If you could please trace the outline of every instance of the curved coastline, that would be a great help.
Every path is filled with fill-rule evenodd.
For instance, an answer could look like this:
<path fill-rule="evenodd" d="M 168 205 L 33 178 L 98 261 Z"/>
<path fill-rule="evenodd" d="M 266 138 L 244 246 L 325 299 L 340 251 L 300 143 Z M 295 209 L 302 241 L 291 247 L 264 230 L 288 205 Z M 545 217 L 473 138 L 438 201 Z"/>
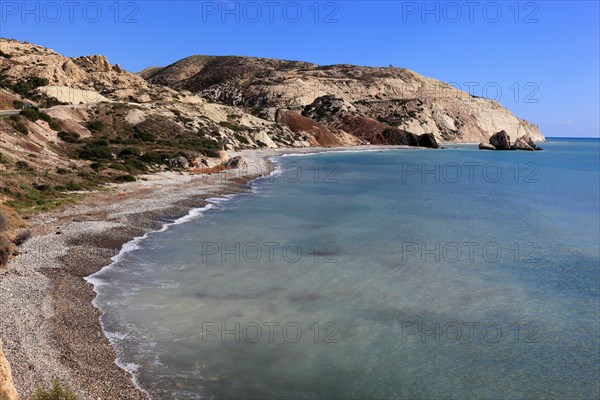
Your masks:
<path fill-rule="evenodd" d="M 246 183 L 255 191 L 255 183 L 281 175 L 283 170 L 278 159 L 286 157 L 294 157 L 309 156 L 327 153 L 350 153 L 373 152 L 404 150 L 416 150 L 422 148 L 405 146 L 372 146 L 364 147 L 359 148 L 352 147 L 346 148 L 321 148 L 279 149 L 264 152 L 263 159 L 269 163 L 266 169 L 271 173 L 250 177 Z M 147 232 L 142 236 L 136 237 L 124 244 L 118 254 L 111 258 L 112 262 L 90 276 L 83 278 L 89 283 L 93 285 L 95 294 L 100 294 L 101 287 L 108 284 L 97 276 L 102 273 L 108 271 L 118 263 L 120 258 L 125 254 L 138 249 L 138 244 L 152 234 L 164 232 L 173 226 L 192 221 L 202 217 L 204 212 L 214 208 L 213 203 L 221 203 L 229 201 L 243 193 L 239 190 L 229 194 L 222 194 L 218 197 L 204 199 L 208 204 L 202 207 L 190 209 L 188 213 L 171 222 L 165 223 L 161 228 Z M 102 318 L 107 310 L 102 308 L 96 296 L 92 302 L 95 307 L 103 313 L 100 319 L 103 332 L 110 342 L 116 353 L 115 363 L 120 368 L 129 373 L 135 386 L 150 397 L 150 395 L 139 382 L 136 373 L 140 366 L 129 363 L 123 359 L 115 340 L 120 336 L 120 332 L 113 332 L 107 328 Z M 243 157 L 247 157 L 249 151 L 243 151 Z"/>
<path fill-rule="evenodd" d="M 146 399 L 150 397 L 137 385 L 130 367 L 119 360 L 119 356 L 101 322 L 102 312 L 95 305 L 96 293 L 94 275 L 117 261 L 120 254 L 134 250 L 136 244 L 150 233 L 166 229 L 175 223 L 183 223 L 212 206 L 211 201 L 219 197 L 243 194 L 254 190 L 252 182 L 257 179 L 264 179 L 282 173 L 276 160 L 279 156 L 340 152 L 399 150 L 404 146 L 368 146 L 332 148 L 294 148 L 247 150 L 234 153 L 242 156 L 251 168 L 210 175 L 190 175 L 171 172 L 149 175 L 136 182 L 113 186 L 108 192 L 89 193 L 80 203 L 68 208 L 32 216 L 29 223 L 34 235 L 22 248 L 0 280 L 0 302 L 8 309 L 26 310 L 19 315 L 12 313 L 0 313 L 0 322 L 6 355 L 12 367 L 16 388 L 23 398 L 31 398 L 38 386 L 47 386 L 54 377 L 74 389 L 81 399 L 110 398 L 115 392 L 132 399 Z"/>
<path fill-rule="evenodd" d="M 165 229 L 176 223 L 182 223 L 211 207 L 217 198 L 252 191 L 248 183 L 269 167 L 267 157 L 274 152 L 259 151 L 245 154 L 245 159 L 257 167 L 250 171 L 230 170 L 224 173 L 205 175 L 182 174 L 173 172 L 148 175 L 135 182 L 114 186 L 107 191 L 90 193 L 77 204 L 64 209 L 33 215 L 28 222 L 34 236 L 23 245 L 19 254 L 0 277 L 0 303 L 7 309 L 21 309 L 20 313 L 0 313 L 0 324 L 6 355 L 12 368 L 16 387 L 22 398 L 31 398 L 38 387 L 49 386 L 53 378 L 57 378 L 76 392 L 81 399 L 113 398 L 115 392 L 125 399 L 148 399 L 148 395 L 135 386 L 130 373 L 119 365 L 118 356 L 101 324 L 101 311 L 93 305 L 96 296 L 93 275 L 114 263 L 122 253 L 134 250 L 137 242 L 150 233 Z"/>
<path fill-rule="evenodd" d="M 100 323 L 104 334 L 111 344 L 116 353 L 115 364 L 120 368 L 130 374 L 133 383 L 135 387 L 144 393 L 150 398 L 150 394 L 145 390 L 139 382 L 136 375 L 139 366 L 134 364 L 129 363 L 124 360 L 115 341 L 122 333 L 114 331 L 107 328 L 103 318 L 108 310 L 101 306 L 98 296 L 102 287 L 111 284 L 104 280 L 99 276 L 117 265 L 122 257 L 126 254 L 139 249 L 139 244 L 151 235 L 163 232 L 174 226 L 192 221 L 202 217 L 204 212 L 215 208 L 214 204 L 218 204 L 226 202 L 244 193 L 240 186 L 237 192 L 233 186 L 234 193 L 219 193 L 217 197 L 209 197 L 204 200 L 207 204 L 201 207 L 191 208 L 188 213 L 170 222 L 165 222 L 160 229 L 148 231 L 144 235 L 135 237 L 121 247 L 120 252 L 111 258 L 111 263 L 103 267 L 96 272 L 84 278 L 87 283 L 91 284 L 96 295 L 91 304 L 101 312 Z M 266 177 L 256 177 L 248 180 L 247 184 L 250 185 L 255 181 Z"/>

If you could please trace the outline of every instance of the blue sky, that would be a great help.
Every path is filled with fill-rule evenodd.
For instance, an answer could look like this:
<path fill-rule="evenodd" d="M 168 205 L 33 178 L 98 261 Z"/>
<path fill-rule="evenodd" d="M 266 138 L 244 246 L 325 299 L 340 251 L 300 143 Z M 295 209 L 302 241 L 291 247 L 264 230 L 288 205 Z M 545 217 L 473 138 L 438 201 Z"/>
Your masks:
<path fill-rule="evenodd" d="M 69 56 L 102 54 L 130 71 L 138 71 L 148 66 L 163 66 L 193 54 L 242 55 L 301 60 L 322 64 L 350 63 L 364 65 L 405 67 L 424 75 L 450 82 L 476 95 L 494 98 L 519 116 L 539 125 L 547 136 L 599 137 L 600 133 L 599 113 L 600 106 L 599 1 L 481 1 L 473 0 L 441 2 L 399 1 L 268 1 L 45 1 L 29 2 L 0 0 L 0 36 L 22 40 L 46 46 Z"/>

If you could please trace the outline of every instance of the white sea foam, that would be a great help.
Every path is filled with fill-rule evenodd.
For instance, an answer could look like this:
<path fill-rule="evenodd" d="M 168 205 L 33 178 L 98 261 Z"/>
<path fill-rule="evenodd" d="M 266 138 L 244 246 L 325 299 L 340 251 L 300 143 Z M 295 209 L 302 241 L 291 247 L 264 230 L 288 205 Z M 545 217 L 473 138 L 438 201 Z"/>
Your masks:
<path fill-rule="evenodd" d="M 112 269 L 125 255 L 140 248 L 139 243 L 145 239 L 151 234 L 159 232 L 164 232 L 172 226 L 182 224 L 196 219 L 202 216 L 204 212 L 214 207 L 211 203 L 206 206 L 192 209 L 185 215 L 171 222 L 165 223 L 160 229 L 146 233 L 142 236 L 136 237 L 122 246 L 118 254 L 111 258 L 111 263 L 92 275 L 84 278 L 88 283 L 93 284 L 93 288 L 97 295 L 92 303 L 96 308 L 101 309 L 99 302 L 99 297 L 101 288 L 109 283 L 100 276 Z M 125 333 L 108 330 L 102 318 L 99 318 L 103 332 L 117 353 L 115 364 L 120 368 L 131 374 L 134 386 L 141 391 L 149 395 L 149 393 L 140 385 L 136 373 L 140 366 L 134 363 L 129 363 L 123 360 L 124 355 L 118 344 L 129 336 Z M 230 200 L 236 195 L 233 194 L 223 198 L 214 198 L 224 201 Z"/>

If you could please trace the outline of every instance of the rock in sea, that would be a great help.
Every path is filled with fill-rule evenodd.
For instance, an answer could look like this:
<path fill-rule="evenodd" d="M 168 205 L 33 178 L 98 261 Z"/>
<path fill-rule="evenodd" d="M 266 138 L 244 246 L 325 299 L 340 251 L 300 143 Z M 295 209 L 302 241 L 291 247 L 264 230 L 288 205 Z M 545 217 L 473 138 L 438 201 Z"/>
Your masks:
<path fill-rule="evenodd" d="M 479 149 L 488 150 L 496 150 L 495 146 L 491 145 L 493 144 L 485 143 L 480 143 L 479 145 Z"/>
<path fill-rule="evenodd" d="M 490 137 L 489 142 L 492 145 L 498 150 L 510 150 L 511 148 L 510 136 L 508 135 L 506 131 L 502 130 L 502 131 L 496 133 Z"/>

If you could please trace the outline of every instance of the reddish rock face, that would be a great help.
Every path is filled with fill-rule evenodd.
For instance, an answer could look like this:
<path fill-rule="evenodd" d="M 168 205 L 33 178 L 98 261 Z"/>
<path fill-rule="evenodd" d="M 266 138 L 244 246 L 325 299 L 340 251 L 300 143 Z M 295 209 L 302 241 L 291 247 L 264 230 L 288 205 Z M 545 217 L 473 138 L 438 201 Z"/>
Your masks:
<path fill-rule="evenodd" d="M 332 130 L 309 118 L 305 117 L 294 111 L 286 110 L 280 110 L 277 115 L 276 119 L 278 123 L 288 126 L 294 133 L 301 133 L 303 132 L 311 134 L 313 137 L 311 141 L 313 145 L 328 147 L 348 145 L 346 144 L 350 144 L 344 141 Z"/>
<path fill-rule="evenodd" d="M 419 136 L 403 130 L 395 128 L 371 118 L 343 111 L 331 113 L 316 106 L 314 115 L 320 115 L 330 127 L 324 125 L 306 116 L 301 115 L 297 112 L 288 110 L 279 110 L 276 118 L 278 123 L 286 125 L 294 132 L 304 132 L 312 135 L 311 144 L 323 146 L 337 146 L 350 144 L 347 137 L 355 137 L 357 141 L 377 145 L 402 145 L 438 148 L 439 146 L 432 134 L 424 134 Z"/>
<path fill-rule="evenodd" d="M 388 144 L 383 135 L 383 132 L 390 127 L 372 118 L 357 116 L 347 113 L 341 116 L 337 125 L 336 128 L 343 130 L 363 140 L 367 141 L 371 144 L 381 145 Z"/>

